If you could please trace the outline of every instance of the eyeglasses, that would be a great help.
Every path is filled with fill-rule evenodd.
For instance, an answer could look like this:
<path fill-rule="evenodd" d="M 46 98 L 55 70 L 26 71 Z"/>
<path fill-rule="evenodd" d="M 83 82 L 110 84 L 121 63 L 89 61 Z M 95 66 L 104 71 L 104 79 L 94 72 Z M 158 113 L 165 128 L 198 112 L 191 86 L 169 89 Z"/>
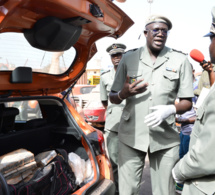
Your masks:
<path fill-rule="evenodd" d="M 161 32 L 162 35 L 164 36 L 168 36 L 169 31 L 165 29 L 148 29 L 144 31 L 149 31 L 153 34 L 154 38 L 156 36 Z"/>

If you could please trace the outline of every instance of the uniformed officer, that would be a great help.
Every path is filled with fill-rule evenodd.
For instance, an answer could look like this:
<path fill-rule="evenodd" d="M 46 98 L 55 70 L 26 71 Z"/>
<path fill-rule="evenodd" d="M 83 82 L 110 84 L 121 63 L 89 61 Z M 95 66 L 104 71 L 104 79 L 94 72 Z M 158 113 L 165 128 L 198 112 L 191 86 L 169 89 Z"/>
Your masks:
<path fill-rule="evenodd" d="M 215 88 L 214 83 L 210 89 L 209 93 L 204 101 L 197 111 L 197 118 L 192 131 L 188 153 L 176 164 L 172 172 L 176 182 L 185 182 L 184 187 L 182 193 L 184 195 L 215 195 L 215 164 L 214 166 L 215 159 L 215 155 L 211 153 L 215 147 L 215 133 L 214 129 L 215 123 Z M 215 7 L 213 7 L 212 10 L 213 21 L 210 32 L 205 36 L 209 36 L 211 40 L 211 43 L 209 47 L 211 63 L 215 63 Z M 213 74 L 209 75 L 213 77 Z"/>
<path fill-rule="evenodd" d="M 110 91 L 115 75 L 118 65 L 126 48 L 125 44 L 115 43 L 108 47 L 106 51 L 110 54 L 111 60 L 113 65 L 113 69 L 108 71 L 101 74 L 100 81 L 100 97 L 103 105 L 106 109 L 106 113 L 105 132 L 106 141 L 109 155 L 109 157 L 111 161 L 116 189 L 116 194 L 118 194 L 118 128 L 122 112 L 125 102 L 121 102 L 121 104 L 112 104 L 109 100 L 109 95 Z"/>
<path fill-rule="evenodd" d="M 192 69 L 187 56 L 181 52 L 172 49 L 165 46 L 169 30 L 172 28 L 172 23 L 168 18 L 158 15 L 152 15 L 147 20 L 145 26 L 144 34 L 146 38 L 146 46 L 140 48 L 129 52 L 126 52 L 120 62 L 110 94 L 110 99 L 112 103 L 121 103 L 122 100 L 126 99 L 126 104 L 123 111 L 119 127 L 119 155 L 118 159 L 119 165 L 119 190 L 121 195 L 139 194 L 140 185 L 147 152 L 148 152 L 150 163 L 150 170 L 153 195 L 171 195 L 175 194 L 175 183 L 171 173 L 173 166 L 179 159 L 179 147 L 180 141 L 178 132 L 175 123 L 175 114 L 181 114 L 191 109 L 192 105 L 191 99 L 193 96 L 193 84 Z M 178 104 L 174 105 L 176 96 L 181 100 Z"/>

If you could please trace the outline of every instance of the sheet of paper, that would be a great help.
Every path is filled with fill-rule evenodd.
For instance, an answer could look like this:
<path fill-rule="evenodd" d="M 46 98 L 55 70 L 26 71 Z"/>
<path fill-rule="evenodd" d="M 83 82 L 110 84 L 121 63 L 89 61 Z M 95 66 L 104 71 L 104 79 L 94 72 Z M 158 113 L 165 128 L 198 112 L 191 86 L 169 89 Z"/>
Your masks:
<path fill-rule="evenodd" d="M 203 87 L 199 96 L 195 105 L 194 106 L 195 108 L 199 108 L 208 94 L 210 90 L 211 89 L 205 88 Z"/>

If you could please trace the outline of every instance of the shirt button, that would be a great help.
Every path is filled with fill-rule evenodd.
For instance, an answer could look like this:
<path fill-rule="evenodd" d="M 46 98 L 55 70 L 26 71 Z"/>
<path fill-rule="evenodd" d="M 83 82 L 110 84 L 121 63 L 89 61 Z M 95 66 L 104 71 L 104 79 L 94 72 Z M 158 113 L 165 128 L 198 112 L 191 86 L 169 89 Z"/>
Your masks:
<path fill-rule="evenodd" d="M 150 97 L 149 100 L 152 100 L 152 97 Z"/>
<path fill-rule="evenodd" d="M 154 84 L 155 83 L 151 83 L 152 87 Z"/>

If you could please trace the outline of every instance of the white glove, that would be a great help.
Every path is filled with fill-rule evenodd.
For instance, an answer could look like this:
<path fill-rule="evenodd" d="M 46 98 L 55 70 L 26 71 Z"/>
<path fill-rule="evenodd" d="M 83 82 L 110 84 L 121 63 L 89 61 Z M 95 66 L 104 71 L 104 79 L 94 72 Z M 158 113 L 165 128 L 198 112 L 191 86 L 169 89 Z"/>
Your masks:
<path fill-rule="evenodd" d="M 177 179 L 173 168 L 172 170 L 172 176 L 176 183 L 183 184 L 184 182 L 185 181 L 181 181 Z"/>
<path fill-rule="evenodd" d="M 145 117 L 145 119 L 144 123 L 146 123 L 148 127 L 149 126 L 155 127 L 157 126 L 164 120 L 171 115 L 176 113 L 176 109 L 174 105 L 157 105 L 159 106 L 150 107 L 150 109 L 155 110 L 155 111 L 149 114 Z"/>

